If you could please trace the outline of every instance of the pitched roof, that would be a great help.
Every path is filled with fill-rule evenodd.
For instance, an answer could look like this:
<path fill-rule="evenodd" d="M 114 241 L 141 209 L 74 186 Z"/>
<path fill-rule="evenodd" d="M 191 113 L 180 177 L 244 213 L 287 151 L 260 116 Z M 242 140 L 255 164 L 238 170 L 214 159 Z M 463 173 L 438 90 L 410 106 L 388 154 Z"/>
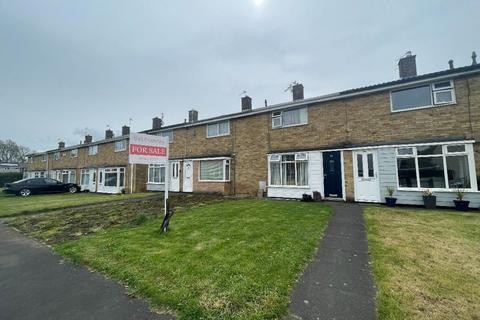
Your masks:
<path fill-rule="evenodd" d="M 202 119 L 192 123 L 186 122 L 165 126 L 159 129 L 148 129 L 140 132 L 145 133 L 152 133 L 166 131 L 173 129 L 196 126 L 217 121 L 239 118 L 283 109 L 315 103 L 348 98 L 354 96 L 376 92 L 389 90 L 393 88 L 400 87 L 419 82 L 424 82 L 439 78 L 446 77 L 454 78 L 465 74 L 480 73 L 480 64 L 477 64 L 425 74 L 367 86 L 345 90 L 333 93 L 315 97 L 283 103 L 257 108 L 251 110 L 238 112 Z"/>

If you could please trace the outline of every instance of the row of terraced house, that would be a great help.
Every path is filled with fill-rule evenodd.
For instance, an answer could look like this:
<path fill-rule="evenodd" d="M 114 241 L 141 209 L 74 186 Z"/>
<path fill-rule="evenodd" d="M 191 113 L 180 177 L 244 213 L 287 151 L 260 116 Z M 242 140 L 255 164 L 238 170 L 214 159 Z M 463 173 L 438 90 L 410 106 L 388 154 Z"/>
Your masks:
<path fill-rule="evenodd" d="M 165 179 L 169 178 L 169 190 L 176 192 L 219 193 L 240 196 L 265 195 L 269 197 L 298 198 L 317 191 L 325 198 L 336 198 L 348 201 L 381 202 L 386 195 L 387 187 L 393 187 L 399 204 L 422 204 L 422 193 L 427 189 L 436 192 L 438 205 L 451 206 L 457 190 L 462 189 L 474 207 L 480 205 L 476 171 L 480 171 L 479 141 L 480 135 L 480 68 L 473 53 L 471 65 L 455 68 L 451 60 L 449 69 L 417 76 L 415 55 L 407 55 L 399 60 L 400 79 L 393 81 L 306 99 L 302 84 L 293 85 L 293 101 L 252 109 L 252 99 L 246 95 L 242 98 L 239 112 L 201 120 L 196 110 L 189 110 L 188 122 L 165 126 L 161 118 L 154 118 L 151 129 L 142 131 L 147 134 L 168 136 L 170 140 L 170 156 L 169 169 L 159 165 L 128 165 L 129 126 L 122 127 L 122 136 L 114 136 L 112 130 L 108 129 L 103 140 L 95 141 L 88 134 L 82 144 L 67 147 L 62 141 L 56 149 L 29 155 L 26 174 L 30 177 L 43 177 L 78 183 L 85 190 L 108 193 L 156 191 L 164 191 Z"/>

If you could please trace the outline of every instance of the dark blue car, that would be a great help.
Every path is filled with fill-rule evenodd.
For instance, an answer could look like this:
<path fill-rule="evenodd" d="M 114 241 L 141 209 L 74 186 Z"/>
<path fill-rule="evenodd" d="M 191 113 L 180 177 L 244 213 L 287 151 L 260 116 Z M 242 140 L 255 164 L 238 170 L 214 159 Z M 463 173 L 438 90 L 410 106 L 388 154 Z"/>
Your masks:
<path fill-rule="evenodd" d="M 72 183 L 64 183 L 57 180 L 52 179 L 48 178 L 31 178 L 21 180 L 11 183 L 6 183 L 5 186 L 4 192 L 11 194 L 20 195 L 26 197 L 32 194 L 51 193 L 66 193 L 64 192 L 75 193 L 80 191 L 80 187 L 76 184 Z"/>

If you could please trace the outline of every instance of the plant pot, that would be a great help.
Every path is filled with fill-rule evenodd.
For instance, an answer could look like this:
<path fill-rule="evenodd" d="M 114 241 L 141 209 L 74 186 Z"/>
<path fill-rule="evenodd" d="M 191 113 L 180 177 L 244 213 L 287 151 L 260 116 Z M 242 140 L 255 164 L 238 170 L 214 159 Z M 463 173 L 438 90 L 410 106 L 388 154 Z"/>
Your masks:
<path fill-rule="evenodd" d="M 470 201 L 460 200 L 453 200 L 455 204 L 455 208 L 460 211 L 468 211 L 469 207 L 469 205 Z"/>
<path fill-rule="evenodd" d="M 424 206 L 425 208 L 430 209 L 435 209 L 436 207 L 436 196 L 423 196 Z"/>
<path fill-rule="evenodd" d="M 387 206 L 390 207 L 395 207 L 397 199 L 398 198 L 390 197 L 385 197 L 385 201 Z"/>

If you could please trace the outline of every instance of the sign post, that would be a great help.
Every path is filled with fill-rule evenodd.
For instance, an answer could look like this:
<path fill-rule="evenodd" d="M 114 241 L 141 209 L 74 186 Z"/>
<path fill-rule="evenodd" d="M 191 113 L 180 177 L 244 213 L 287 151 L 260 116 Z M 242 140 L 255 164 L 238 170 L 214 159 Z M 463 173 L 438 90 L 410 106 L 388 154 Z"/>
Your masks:
<path fill-rule="evenodd" d="M 133 168 L 133 164 L 163 164 L 165 168 L 165 188 L 164 215 L 168 216 L 168 204 L 169 172 L 169 164 L 168 160 L 169 152 L 169 139 L 166 137 L 136 133 L 130 133 L 129 150 L 129 162 Z M 133 185 L 132 180 L 130 185 Z"/>

